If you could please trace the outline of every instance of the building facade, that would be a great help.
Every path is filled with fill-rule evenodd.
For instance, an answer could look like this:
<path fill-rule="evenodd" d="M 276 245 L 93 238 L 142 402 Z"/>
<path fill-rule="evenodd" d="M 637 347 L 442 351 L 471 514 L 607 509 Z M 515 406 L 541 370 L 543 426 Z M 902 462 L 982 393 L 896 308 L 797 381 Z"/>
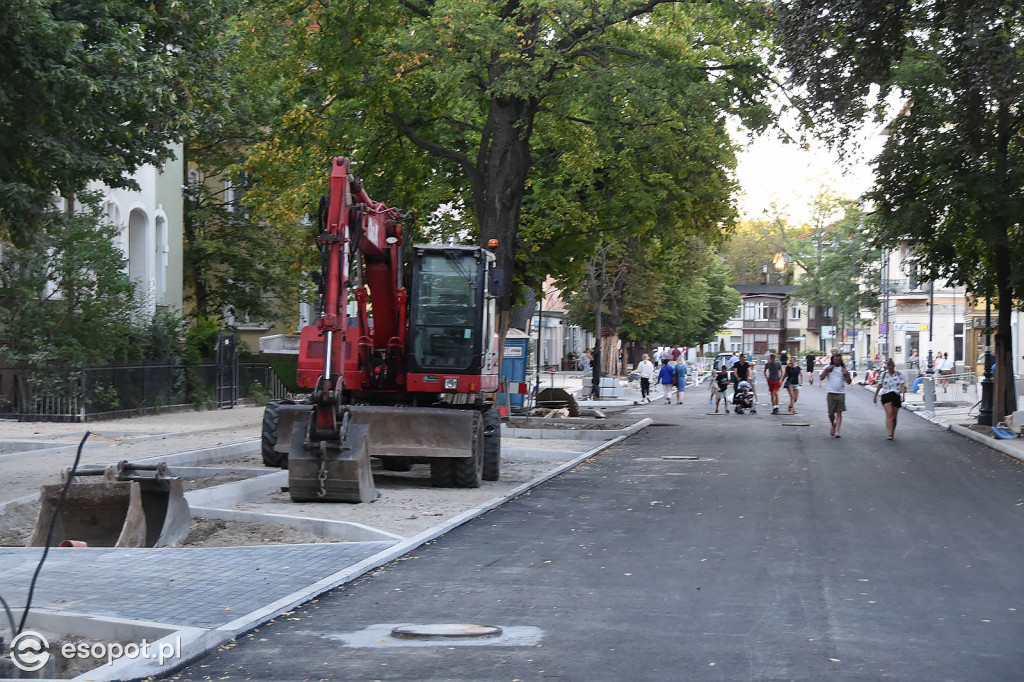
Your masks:
<path fill-rule="evenodd" d="M 143 166 L 132 175 L 140 190 L 116 189 L 110 188 L 100 183 L 91 183 L 88 188 L 103 195 L 101 206 L 107 220 L 120 230 L 115 243 L 127 259 L 126 274 L 135 285 L 141 314 L 150 317 L 159 310 L 181 313 L 183 303 L 183 247 L 184 201 L 182 186 L 184 178 L 183 150 L 180 144 L 172 148 L 175 159 L 166 161 L 163 167 Z"/>
<path fill-rule="evenodd" d="M 881 358 L 892 357 L 901 368 L 916 354 L 922 363 L 926 365 L 928 357 L 947 352 L 960 368 L 973 369 L 975 351 L 968 348 L 968 338 L 965 332 L 977 317 L 969 311 L 968 298 L 964 287 L 950 287 L 939 281 L 931 282 L 921 280 L 909 260 L 913 252 L 908 244 L 884 252 L 877 321 L 873 326 L 877 336 L 874 352 Z"/>

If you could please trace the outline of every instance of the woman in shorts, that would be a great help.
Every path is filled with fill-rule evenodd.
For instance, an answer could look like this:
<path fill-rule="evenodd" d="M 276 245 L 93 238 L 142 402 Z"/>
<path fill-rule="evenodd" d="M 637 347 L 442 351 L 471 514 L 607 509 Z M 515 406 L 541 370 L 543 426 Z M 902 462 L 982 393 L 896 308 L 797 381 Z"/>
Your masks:
<path fill-rule="evenodd" d="M 880 377 L 873 402 L 878 403 L 879 392 L 883 396 L 881 401 L 886 413 L 887 440 L 893 440 L 897 419 L 898 411 L 905 397 L 906 385 L 904 375 L 895 369 L 895 361 L 890 358 L 887 362 L 885 370 Z"/>
<path fill-rule="evenodd" d="M 802 384 L 803 372 L 795 356 L 790 356 L 788 365 L 785 368 L 784 385 L 790 397 L 789 408 L 789 414 L 796 414 L 795 407 L 799 394 L 799 389 Z"/>

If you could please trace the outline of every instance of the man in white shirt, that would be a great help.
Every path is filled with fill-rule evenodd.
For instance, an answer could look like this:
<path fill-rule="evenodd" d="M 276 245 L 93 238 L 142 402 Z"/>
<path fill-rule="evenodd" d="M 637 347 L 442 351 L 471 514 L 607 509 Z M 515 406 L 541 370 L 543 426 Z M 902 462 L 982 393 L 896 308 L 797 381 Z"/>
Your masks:
<path fill-rule="evenodd" d="M 650 359 L 649 355 L 645 353 L 642 357 L 642 361 L 638 365 L 637 369 L 640 380 L 641 394 L 641 403 L 649 403 L 650 381 L 654 373 L 654 366 Z"/>
<path fill-rule="evenodd" d="M 832 425 L 830 435 L 836 438 L 840 438 L 840 430 L 842 419 L 842 413 L 846 410 L 845 401 L 845 385 L 852 383 L 852 376 L 846 368 L 841 355 L 834 353 L 831 358 L 830 362 L 822 372 L 819 379 L 827 392 L 826 396 L 829 418 Z"/>

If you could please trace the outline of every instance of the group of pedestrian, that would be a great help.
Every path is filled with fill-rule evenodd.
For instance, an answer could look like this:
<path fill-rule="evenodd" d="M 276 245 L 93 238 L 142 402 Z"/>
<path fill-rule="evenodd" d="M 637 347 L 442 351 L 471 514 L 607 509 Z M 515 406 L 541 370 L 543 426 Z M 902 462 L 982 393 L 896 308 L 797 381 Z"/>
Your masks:
<path fill-rule="evenodd" d="M 676 404 L 681 405 L 684 401 L 687 377 L 689 370 L 685 361 L 679 359 L 681 355 L 676 355 L 676 360 L 672 361 L 671 356 L 660 357 L 660 367 L 656 370 L 649 354 L 645 353 L 637 368 L 640 382 L 641 394 L 641 403 L 650 403 L 651 380 L 656 379 L 661 389 L 666 404 L 672 404 L 672 398 L 674 394 Z"/>
<path fill-rule="evenodd" d="M 826 389 L 827 409 L 831 426 L 830 435 L 835 438 L 841 438 L 841 429 L 843 414 L 846 410 L 845 397 L 845 387 L 852 383 L 852 377 L 841 355 L 837 350 L 833 350 L 829 363 L 820 374 L 821 383 Z M 887 440 L 894 440 L 898 411 L 905 399 L 906 381 L 903 373 L 896 369 L 894 360 L 890 358 L 886 363 L 885 369 L 878 378 L 874 401 L 878 403 L 880 394 L 886 417 Z"/>
<path fill-rule="evenodd" d="M 753 391 L 756 399 L 755 365 L 744 352 L 722 361 L 710 381 L 710 400 L 715 404 L 715 414 L 722 408 L 728 413 L 739 392 Z M 780 357 L 771 352 L 762 372 L 768 387 L 773 414 L 779 414 L 781 389 L 785 388 L 789 396 L 788 414 L 795 414 L 800 390 L 804 383 L 805 371 L 800 365 L 797 357 L 784 352 Z M 650 403 L 651 382 L 654 378 L 661 387 L 666 404 L 671 404 L 674 393 L 677 404 L 683 404 L 688 367 L 684 361 L 677 361 L 673 364 L 670 356 L 660 358 L 660 368 L 656 368 L 649 355 L 645 353 L 637 369 L 640 379 L 642 403 Z M 841 438 L 843 414 L 846 410 L 846 386 L 852 384 L 852 375 L 838 349 L 833 349 L 828 362 L 818 377 L 826 393 L 826 405 L 830 423 L 830 437 Z M 905 400 L 906 381 L 902 372 L 896 370 L 894 361 L 889 359 L 883 372 L 878 377 L 874 402 L 881 400 L 886 416 L 887 440 L 894 440 L 899 409 Z M 813 385 L 816 357 L 810 353 L 805 356 L 807 380 Z M 730 385 L 733 390 L 732 401 L 728 395 Z"/>
<path fill-rule="evenodd" d="M 750 361 L 744 352 L 721 363 L 710 384 L 711 398 L 715 405 L 716 414 L 724 404 L 724 410 L 728 414 L 730 402 L 727 395 L 729 386 L 733 386 L 733 398 L 731 402 L 735 403 L 737 394 L 745 390 L 750 390 L 756 396 L 756 364 Z M 762 371 L 768 387 L 773 414 L 779 414 L 779 395 L 782 388 L 786 388 L 789 397 L 788 414 L 796 414 L 795 408 L 799 397 L 799 390 L 803 383 L 803 371 L 799 366 L 796 358 L 784 353 L 780 356 L 770 353 Z"/>

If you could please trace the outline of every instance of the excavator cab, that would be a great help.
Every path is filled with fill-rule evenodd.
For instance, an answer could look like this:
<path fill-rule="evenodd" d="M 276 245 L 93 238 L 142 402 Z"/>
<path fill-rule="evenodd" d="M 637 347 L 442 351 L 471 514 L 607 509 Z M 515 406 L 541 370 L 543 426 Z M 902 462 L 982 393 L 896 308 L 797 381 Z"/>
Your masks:
<path fill-rule="evenodd" d="M 496 300 L 494 255 L 479 247 L 418 245 L 414 247 L 413 268 L 409 300 L 409 346 L 407 354 L 408 384 L 410 391 L 473 394 L 497 390 L 498 372 L 496 321 Z"/>

